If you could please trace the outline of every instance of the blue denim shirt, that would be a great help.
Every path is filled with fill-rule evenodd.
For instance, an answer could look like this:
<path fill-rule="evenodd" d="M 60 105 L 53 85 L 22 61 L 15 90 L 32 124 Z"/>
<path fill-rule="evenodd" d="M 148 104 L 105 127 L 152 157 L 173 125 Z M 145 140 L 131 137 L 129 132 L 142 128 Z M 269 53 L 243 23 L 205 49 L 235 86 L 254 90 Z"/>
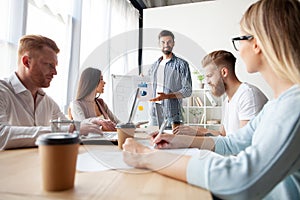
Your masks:
<path fill-rule="evenodd" d="M 166 64 L 164 70 L 164 77 L 163 92 L 167 94 L 177 92 L 181 94 L 183 98 L 191 96 L 192 92 L 192 82 L 191 75 L 188 62 L 178 57 L 173 54 L 172 58 Z M 170 122 L 183 120 L 182 111 L 182 98 L 173 99 L 167 99 L 163 100 L 162 105 L 163 107 L 164 117 L 168 119 Z M 153 98 L 157 96 L 156 88 L 157 86 L 157 70 L 162 59 L 161 56 L 152 66 L 149 71 L 149 76 L 153 84 Z M 152 119 L 156 119 L 156 113 L 154 103 L 152 103 L 150 114 Z M 153 124 L 156 125 L 158 124 Z"/>

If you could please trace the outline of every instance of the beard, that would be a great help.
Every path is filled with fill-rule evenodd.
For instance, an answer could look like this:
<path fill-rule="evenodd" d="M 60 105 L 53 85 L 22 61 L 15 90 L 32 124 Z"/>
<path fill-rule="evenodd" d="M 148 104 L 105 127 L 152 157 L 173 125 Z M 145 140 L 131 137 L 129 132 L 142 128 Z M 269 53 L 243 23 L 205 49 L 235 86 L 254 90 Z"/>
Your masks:
<path fill-rule="evenodd" d="M 222 96 L 225 92 L 226 91 L 225 88 L 225 83 L 224 85 L 223 80 L 219 80 L 221 81 L 218 81 L 216 85 L 212 86 L 211 87 L 211 91 L 214 96 L 218 97 Z"/>
<path fill-rule="evenodd" d="M 162 52 L 166 55 L 170 55 L 172 52 L 173 51 L 167 50 L 163 50 Z"/>
<path fill-rule="evenodd" d="M 166 47 L 162 49 L 163 54 L 168 55 L 170 55 L 172 52 L 172 48 L 169 46 Z"/>

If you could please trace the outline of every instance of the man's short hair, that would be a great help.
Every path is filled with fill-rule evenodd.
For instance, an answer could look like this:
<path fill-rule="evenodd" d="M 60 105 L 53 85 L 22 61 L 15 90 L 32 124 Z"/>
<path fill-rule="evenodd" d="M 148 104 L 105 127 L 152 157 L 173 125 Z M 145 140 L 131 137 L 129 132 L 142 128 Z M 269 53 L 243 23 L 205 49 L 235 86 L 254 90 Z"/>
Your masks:
<path fill-rule="evenodd" d="M 19 41 L 18 54 L 19 59 L 26 51 L 31 51 L 40 50 L 45 46 L 46 46 L 52 49 L 57 53 L 55 54 L 59 53 L 60 50 L 54 41 L 46 37 L 39 35 L 23 35 L 25 36 L 21 37 Z"/>
<path fill-rule="evenodd" d="M 173 42 L 175 38 L 173 33 L 172 32 L 167 30 L 164 30 L 160 32 L 158 36 L 158 39 L 162 38 L 160 37 L 171 36 L 173 40 Z"/>
<path fill-rule="evenodd" d="M 234 55 L 230 52 L 224 50 L 220 50 L 218 51 L 214 51 L 205 56 L 202 60 L 202 67 L 204 67 L 208 65 L 213 63 L 214 64 L 218 67 L 221 67 L 226 66 L 228 69 L 233 71 L 234 73 L 235 67 L 236 59 Z"/>

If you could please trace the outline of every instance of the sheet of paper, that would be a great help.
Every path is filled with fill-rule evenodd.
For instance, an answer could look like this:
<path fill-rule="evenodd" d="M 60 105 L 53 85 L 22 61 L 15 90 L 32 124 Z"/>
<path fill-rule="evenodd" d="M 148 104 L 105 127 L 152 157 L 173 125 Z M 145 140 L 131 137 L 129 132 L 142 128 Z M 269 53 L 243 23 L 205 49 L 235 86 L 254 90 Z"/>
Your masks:
<path fill-rule="evenodd" d="M 77 171 L 83 171 L 81 172 L 88 171 L 101 171 L 113 169 L 129 169 L 133 167 L 128 166 L 123 160 L 122 151 L 111 151 L 93 150 L 95 151 L 90 151 L 86 153 L 80 154 L 78 155 L 77 160 Z"/>
<path fill-rule="evenodd" d="M 100 140 L 117 140 L 117 132 L 115 131 L 113 132 L 103 132 L 103 134 L 102 135 L 94 133 L 90 133 L 86 136 L 82 135 L 81 138 L 81 140 L 94 140 L 92 139 L 97 140 L 97 139 Z"/>
<path fill-rule="evenodd" d="M 77 171 L 85 172 L 102 171 L 110 169 L 106 167 L 99 162 L 89 153 L 82 153 L 84 154 L 79 154 L 77 158 L 77 165 L 76 167 Z"/>
<path fill-rule="evenodd" d="M 132 169 L 133 167 L 127 165 L 123 160 L 123 158 L 122 151 L 118 150 L 110 150 L 112 151 L 104 150 L 94 150 L 90 151 L 86 152 L 88 153 L 79 154 L 77 160 L 77 168 L 76 166 L 77 171 L 85 172 L 100 171 L 108 170 L 113 169 Z M 181 155 L 189 155 L 191 156 L 197 154 L 200 150 L 196 148 L 186 148 L 184 149 L 172 149 L 160 150 Z M 137 141 L 141 143 L 152 148 L 153 148 L 151 145 L 149 140 L 139 140 Z"/>

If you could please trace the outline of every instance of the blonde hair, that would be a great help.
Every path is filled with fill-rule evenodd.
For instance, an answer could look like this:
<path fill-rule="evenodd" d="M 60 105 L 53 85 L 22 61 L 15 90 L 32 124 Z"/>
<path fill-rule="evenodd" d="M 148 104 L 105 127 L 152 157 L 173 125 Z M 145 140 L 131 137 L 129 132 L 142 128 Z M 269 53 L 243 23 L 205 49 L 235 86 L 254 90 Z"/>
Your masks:
<path fill-rule="evenodd" d="M 291 81 L 293 83 L 300 83 L 300 38 L 298 32 L 300 28 L 300 2 L 297 0 L 260 0 L 249 7 L 240 21 L 241 29 L 248 34 L 253 35 L 258 41 L 261 44 L 260 47 L 267 61 L 277 75 L 285 80 Z"/>
<path fill-rule="evenodd" d="M 20 38 L 18 48 L 18 62 L 19 62 L 23 54 L 28 51 L 31 54 L 33 54 L 35 50 L 36 51 L 40 51 L 44 46 L 46 46 L 54 50 L 56 54 L 58 54 L 60 50 L 54 41 L 46 37 L 39 35 L 24 35 L 24 36 Z"/>
<path fill-rule="evenodd" d="M 76 100 L 80 100 L 84 98 L 93 92 L 97 87 L 101 79 L 101 70 L 95 68 L 91 68 L 89 67 L 82 71 L 79 82 L 77 90 Z"/>

